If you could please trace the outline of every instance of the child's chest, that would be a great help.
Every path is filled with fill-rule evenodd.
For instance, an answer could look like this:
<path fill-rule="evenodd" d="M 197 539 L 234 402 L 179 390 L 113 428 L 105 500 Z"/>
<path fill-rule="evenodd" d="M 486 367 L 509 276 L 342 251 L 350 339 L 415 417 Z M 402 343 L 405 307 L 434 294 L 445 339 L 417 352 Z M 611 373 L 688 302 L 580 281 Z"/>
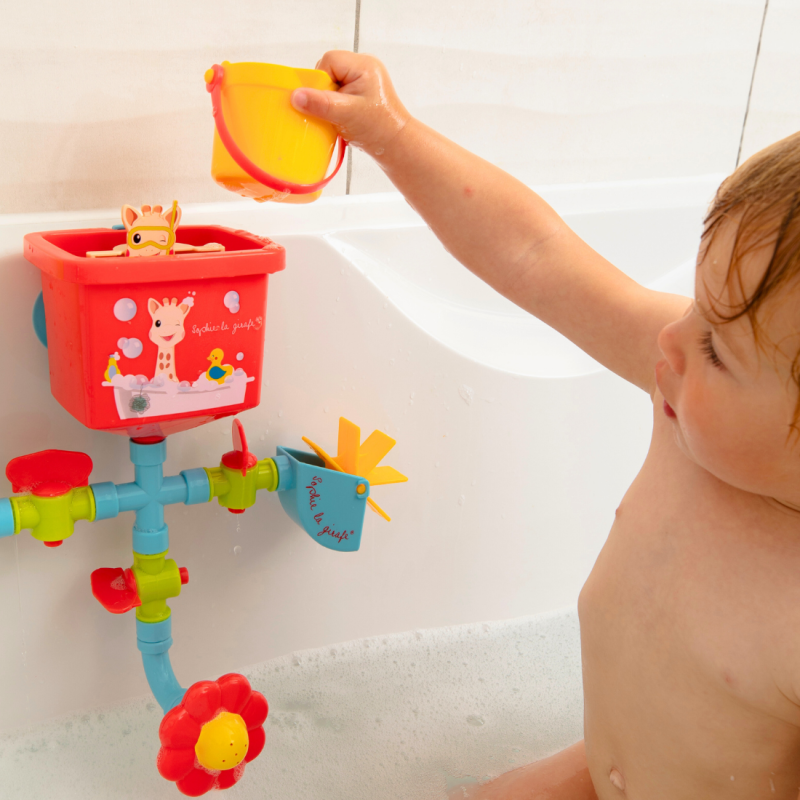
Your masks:
<path fill-rule="evenodd" d="M 771 507 L 763 500 L 732 489 L 687 460 L 668 438 L 655 438 L 644 466 L 620 505 L 611 532 L 581 595 L 580 609 L 585 661 L 607 675 L 625 675 L 631 686 L 658 682 L 662 698 L 697 695 L 722 708 L 728 703 L 766 712 L 794 725 L 800 725 L 797 691 L 800 686 L 800 521 Z"/>

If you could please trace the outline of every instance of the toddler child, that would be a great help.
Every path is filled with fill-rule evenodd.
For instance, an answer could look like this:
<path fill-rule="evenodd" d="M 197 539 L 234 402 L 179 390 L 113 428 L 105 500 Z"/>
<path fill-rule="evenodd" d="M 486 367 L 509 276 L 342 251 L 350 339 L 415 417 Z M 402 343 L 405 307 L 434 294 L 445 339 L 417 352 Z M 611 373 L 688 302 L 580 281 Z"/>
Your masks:
<path fill-rule="evenodd" d="M 384 66 L 371 56 L 334 50 L 317 65 L 341 85 L 338 92 L 298 89 L 291 100 L 298 111 L 330 121 L 350 143 L 370 154 L 455 258 L 502 294 L 558 330 L 602 364 L 648 393 L 653 401 L 653 436 L 643 467 L 617 509 L 615 523 L 579 598 L 585 713 L 585 740 L 547 759 L 508 773 L 476 790 L 480 800 L 717 800 L 797 800 L 800 783 L 800 318 L 800 133 L 757 153 L 722 183 L 708 213 L 697 259 L 695 301 L 642 288 L 584 243 L 539 196 L 515 179 L 415 120 L 398 100 Z"/>

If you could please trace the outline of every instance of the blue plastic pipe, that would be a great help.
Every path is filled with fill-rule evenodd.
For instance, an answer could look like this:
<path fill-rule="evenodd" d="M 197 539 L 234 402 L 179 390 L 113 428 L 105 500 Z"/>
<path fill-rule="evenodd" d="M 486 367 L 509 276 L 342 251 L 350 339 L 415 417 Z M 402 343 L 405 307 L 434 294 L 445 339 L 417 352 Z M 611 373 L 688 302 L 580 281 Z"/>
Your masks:
<path fill-rule="evenodd" d="M 166 459 L 166 440 L 151 444 L 141 444 L 130 440 L 130 456 L 135 468 L 135 482 L 117 485 L 108 482 L 90 485 L 94 494 L 97 520 L 112 518 L 125 511 L 135 511 L 136 517 L 133 529 L 133 552 L 145 555 L 153 555 L 167 551 L 169 546 L 168 528 L 164 520 L 164 506 L 176 503 L 191 505 L 210 502 L 210 485 L 207 474 L 202 468 L 183 471 L 177 476 L 163 477 L 163 464 Z"/>
<path fill-rule="evenodd" d="M 186 690 L 180 686 L 172 668 L 168 652 L 173 642 L 171 635 L 171 617 L 161 622 L 149 623 L 136 619 L 138 649 L 141 651 L 145 674 L 152 692 L 165 714 L 180 703 Z"/>
<path fill-rule="evenodd" d="M 95 519 L 113 518 L 123 511 L 135 511 L 136 519 L 133 528 L 133 549 L 136 554 L 151 555 L 165 552 L 169 549 L 168 528 L 164 520 L 164 505 L 179 503 L 190 505 L 209 502 L 210 496 L 210 484 L 206 471 L 201 469 L 186 470 L 178 476 L 163 477 L 163 464 L 166 459 L 166 440 L 149 444 L 143 444 L 130 440 L 130 456 L 135 468 L 135 482 L 117 485 L 111 482 L 92 484 L 96 511 Z M 171 634 L 171 618 L 155 623 L 144 622 L 136 618 L 137 646 L 141 653 L 146 677 L 152 692 L 165 714 L 180 703 L 186 691 L 178 682 L 170 662 L 169 649 L 173 642 Z M 4 521 L 4 509 L 0 504 L 0 531 L 8 525 Z"/>

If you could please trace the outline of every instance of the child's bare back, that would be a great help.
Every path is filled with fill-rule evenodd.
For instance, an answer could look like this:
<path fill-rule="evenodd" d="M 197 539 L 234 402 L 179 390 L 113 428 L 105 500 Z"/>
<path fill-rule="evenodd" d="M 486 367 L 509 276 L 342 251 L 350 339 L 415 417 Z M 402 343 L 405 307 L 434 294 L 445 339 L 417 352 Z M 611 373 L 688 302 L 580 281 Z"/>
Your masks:
<path fill-rule="evenodd" d="M 800 408 L 800 144 L 800 133 L 754 158 L 722 186 L 710 213 L 698 260 L 696 301 L 643 289 L 621 273 L 578 238 L 543 200 L 517 181 L 412 119 L 397 98 L 383 66 L 373 57 L 335 51 L 319 63 L 342 85 L 339 92 L 296 91 L 295 107 L 333 121 L 345 137 L 370 153 L 457 259 L 499 291 L 564 334 L 604 365 L 650 394 L 654 410 L 653 436 L 646 462 L 620 504 L 611 533 L 579 598 L 585 702 L 585 740 L 550 758 L 509 773 L 471 792 L 474 800 L 714 800 L 718 798 L 797 800 L 800 790 Z"/>

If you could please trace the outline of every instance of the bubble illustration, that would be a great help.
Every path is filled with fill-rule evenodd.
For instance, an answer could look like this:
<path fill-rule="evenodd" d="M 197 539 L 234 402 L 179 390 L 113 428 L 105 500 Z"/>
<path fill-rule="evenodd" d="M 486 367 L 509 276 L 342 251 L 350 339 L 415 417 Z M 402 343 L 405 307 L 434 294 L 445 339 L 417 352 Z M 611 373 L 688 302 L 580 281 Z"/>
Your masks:
<path fill-rule="evenodd" d="M 186 305 L 190 308 L 194 306 L 194 298 L 190 296 L 186 296 L 181 302 L 182 305 Z"/>
<path fill-rule="evenodd" d="M 128 338 L 123 337 L 118 340 L 117 345 L 125 356 L 126 358 L 133 359 L 141 355 L 143 348 L 142 342 L 137 338 L 128 339 Z"/>
<path fill-rule="evenodd" d="M 230 291 L 225 294 L 223 301 L 226 308 L 232 313 L 237 313 L 240 308 L 240 298 L 238 293 L 234 291 Z"/>
<path fill-rule="evenodd" d="M 133 319 L 137 312 L 137 305 L 131 298 L 121 298 L 114 304 L 114 315 L 118 320 L 127 322 Z"/>
<path fill-rule="evenodd" d="M 243 352 L 239 352 L 238 354 L 237 352 L 236 359 L 238 361 L 240 361 L 244 359 L 244 354 Z"/>

